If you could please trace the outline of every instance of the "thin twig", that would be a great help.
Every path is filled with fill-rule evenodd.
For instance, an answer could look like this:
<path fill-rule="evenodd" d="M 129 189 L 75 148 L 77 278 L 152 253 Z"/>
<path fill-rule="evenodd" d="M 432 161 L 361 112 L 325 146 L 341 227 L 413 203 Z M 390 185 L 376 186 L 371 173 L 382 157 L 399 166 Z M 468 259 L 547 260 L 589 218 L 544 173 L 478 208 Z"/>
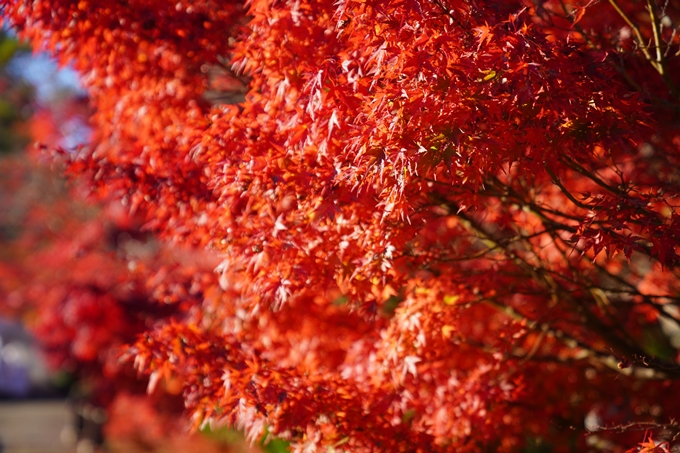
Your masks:
<path fill-rule="evenodd" d="M 609 2 L 617 12 L 624 20 L 633 31 L 636 37 L 637 42 L 646 59 L 656 68 L 656 63 L 649 51 L 646 45 L 642 34 L 638 25 L 634 23 L 622 9 L 616 0 L 609 0 Z"/>

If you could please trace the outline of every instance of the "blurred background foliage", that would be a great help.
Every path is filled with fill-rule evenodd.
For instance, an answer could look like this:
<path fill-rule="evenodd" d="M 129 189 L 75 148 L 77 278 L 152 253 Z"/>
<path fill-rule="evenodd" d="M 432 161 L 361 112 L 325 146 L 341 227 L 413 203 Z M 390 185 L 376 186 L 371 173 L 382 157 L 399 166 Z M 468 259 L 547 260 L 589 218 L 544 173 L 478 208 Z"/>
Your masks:
<path fill-rule="evenodd" d="M 31 116 L 35 91 L 34 86 L 23 79 L 11 69 L 11 64 L 20 56 L 30 54 L 30 48 L 20 45 L 18 41 L 10 36 L 3 30 L 0 35 L 0 154 L 5 154 L 23 149 L 29 142 L 28 136 L 23 127 Z"/>

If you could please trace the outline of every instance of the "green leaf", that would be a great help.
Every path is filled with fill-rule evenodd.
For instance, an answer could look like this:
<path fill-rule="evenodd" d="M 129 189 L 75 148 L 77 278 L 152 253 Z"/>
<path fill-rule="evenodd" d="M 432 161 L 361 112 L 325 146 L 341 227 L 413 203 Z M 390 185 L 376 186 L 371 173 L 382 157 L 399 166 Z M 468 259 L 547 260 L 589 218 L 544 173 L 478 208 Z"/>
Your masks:
<path fill-rule="evenodd" d="M 289 443 L 284 440 L 276 438 L 271 440 L 266 444 L 262 445 L 262 447 L 266 452 L 271 453 L 287 453 L 289 450 Z"/>

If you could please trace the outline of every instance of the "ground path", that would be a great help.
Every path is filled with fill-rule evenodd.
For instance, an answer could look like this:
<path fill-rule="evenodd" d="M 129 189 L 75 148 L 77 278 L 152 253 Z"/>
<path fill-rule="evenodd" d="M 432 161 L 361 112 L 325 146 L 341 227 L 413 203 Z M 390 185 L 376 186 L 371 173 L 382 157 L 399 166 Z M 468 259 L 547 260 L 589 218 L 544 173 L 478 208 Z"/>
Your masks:
<path fill-rule="evenodd" d="M 0 401 L 0 453 L 71 453 L 75 452 L 74 441 L 75 434 L 72 427 L 73 414 L 68 403 L 62 400 L 28 400 L 26 401 Z"/>

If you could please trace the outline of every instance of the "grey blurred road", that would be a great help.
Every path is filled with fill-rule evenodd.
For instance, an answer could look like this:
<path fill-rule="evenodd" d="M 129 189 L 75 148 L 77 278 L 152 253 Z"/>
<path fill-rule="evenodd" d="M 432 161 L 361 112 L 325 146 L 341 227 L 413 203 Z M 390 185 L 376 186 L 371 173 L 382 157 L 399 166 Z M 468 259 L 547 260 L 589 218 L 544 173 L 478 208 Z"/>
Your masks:
<path fill-rule="evenodd" d="M 46 401 L 0 401 L 0 453 L 75 453 L 74 440 L 74 434 L 72 428 L 72 413 L 66 402 L 57 400 L 50 400 Z"/>

